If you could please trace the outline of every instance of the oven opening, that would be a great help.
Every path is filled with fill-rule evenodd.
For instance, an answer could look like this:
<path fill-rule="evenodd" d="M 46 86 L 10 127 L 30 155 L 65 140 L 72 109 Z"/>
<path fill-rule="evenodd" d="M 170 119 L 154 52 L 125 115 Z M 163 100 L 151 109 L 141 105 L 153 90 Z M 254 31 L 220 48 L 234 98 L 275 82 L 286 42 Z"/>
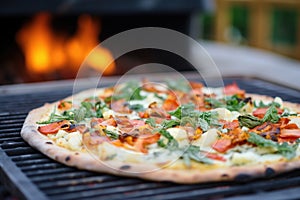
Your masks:
<path fill-rule="evenodd" d="M 190 12 L 170 12 L 148 13 L 144 14 L 140 13 L 133 13 L 113 14 L 111 13 L 101 14 L 90 12 L 83 12 L 67 14 L 60 14 L 49 12 L 42 12 L 40 11 L 27 14 L 0 15 L 0 23 L 1 27 L 5 27 L 0 34 L 0 40 L 1 44 L 0 51 L 0 84 L 9 84 L 71 79 L 75 78 L 80 67 L 84 60 L 95 47 L 100 43 L 110 37 L 121 32 L 135 28 L 144 27 L 162 27 L 178 31 L 187 35 L 192 36 L 191 29 L 193 21 L 193 17 Z M 154 49 L 141 49 L 130 52 L 114 60 L 113 54 L 106 48 L 99 45 L 87 61 L 90 68 L 82 75 L 87 77 L 99 74 L 106 76 L 121 75 L 136 66 L 151 62 L 164 64 L 180 71 L 188 71 L 194 69 L 187 61 L 167 51 Z M 189 46 L 181 46 L 188 50 Z"/>

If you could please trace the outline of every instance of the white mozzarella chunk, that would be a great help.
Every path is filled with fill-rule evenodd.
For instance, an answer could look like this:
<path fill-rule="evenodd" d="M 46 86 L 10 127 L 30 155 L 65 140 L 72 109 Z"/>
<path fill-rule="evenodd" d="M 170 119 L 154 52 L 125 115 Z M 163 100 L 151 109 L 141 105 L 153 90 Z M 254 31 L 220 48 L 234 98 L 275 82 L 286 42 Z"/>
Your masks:
<path fill-rule="evenodd" d="M 106 126 L 106 129 L 109 131 L 111 131 L 115 133 L 118 133 L 118 131 L 117 127 L 111 126 L 107 125 L 109 126 Z"/>
<path fill-rule="evenodd" d="M 300 117 L 298 116 L 289 116 L 288 118 L 290 119 L 289 124 L 291 123 L 295 123 L 300 129 Z"/>
<path fill-rule="evenodd" d="M 274 100 L 274 102 L 279 104 L 281 109 L 283 109 L 283 100 L 279 97 L 275 97 Z"/>
<path fill-rule="evenodd" d="M 114 116 L 114 111 L 109 109 L 105 110 L 104 110 L 102 114 L 103 114 L 103 118 L 105 119 L 109 119 L 111 117 L 109 116 Z"/>
<path fill-rule="evenodd" d="M 247 104 L 242 107 L 240 111 L 244 113 L 252 113 L 254 107 L 252 103 L 248 102 Z"/>
<path fill-rule="evenodd" d="M 174 138 L 178 143 L 180 147 L 182 147 L 188 145 L 189 145 L 188 135 L 186 131 L 182 129 L 176 128 L 170 128 L 166 130 L 174 137 Z M 164 138 L 164 142 L 167 142 L 166 138 Z"/>
<path fill-rule="evenodd" d="M 69 133 L 67 136 L 68 145 L 70 148 L 72 150 L 77 151 L 75 150 L 80 150 L 82 147 L 82 135 L 78 132 L 71 132 L 73 133 Z"/>
<path fill-rule="evenodd" d="M 206 132 L 202 134 L 202 136 L 198 139 L 192 142 L 193 145 L 200 146 L 200 149 L 203 150 L 210 151 L 214 151 L 211 147 L 211 146 L 218 138 L 219 134 L 217 129 L 211 129 Z"/>
<path fill-rule="evenodd" d="M 237 119 L 240 114 L 239 112 L 234 111 L 232 112 L 225 108 L 217 108 L 213 110 L 216 111 L 218 114 L 218 119 L 222 119 L 227 121 L 231 121 L 235 119 Z"/>
<path fill-rule="evenodd" d="M 217 97 L 222 97 L 223 95 L 223 89 L 222 87 L 218 88 L 215 88 L 206 87 L 202 88 L 203 93 L 206 94 L 210 95 L 212 94 L 216 94 Z"/>
<path fill-rule="evenodd" d="M 175 138 L 173 139 L 176 139 L 178 141 L 184 140 L 188 139 L 188 136 L 186 131 L 182 129 L 178 128 L 170 128 L 166 130 Z"/>

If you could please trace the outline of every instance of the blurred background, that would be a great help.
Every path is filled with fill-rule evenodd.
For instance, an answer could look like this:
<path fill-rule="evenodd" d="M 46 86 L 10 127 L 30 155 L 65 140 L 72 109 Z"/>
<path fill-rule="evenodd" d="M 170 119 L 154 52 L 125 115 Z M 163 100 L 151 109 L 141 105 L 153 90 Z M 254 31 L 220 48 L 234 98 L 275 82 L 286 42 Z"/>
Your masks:
<path fill-rule="evenodd" d="M 254 56 L 256 60 L 263 59 L 259 57 L 263 52 L 252 54 L 254 48 L 274 53 L 279 56 L 283 56 L 296 60 L 300 60 L 300 1 L 295 0 L 170 0 L 110 0 L 65 0 L 39 1 L 29 0 L 25 3 L 21 0 L 5 0 L 0 2 L 0 85 L 22 83 L 69 79 L 74 78 L 83 60 L 96 45 L 107 38 L 122 31 L 140 27 L 151 26 L 169 28 L 186 34 L 195 39 L 203 42 L 218 64 L 224 64 L 224 59 L 218 60 L 218 54 L 226 58 L 227 66 L 236 65 L 245 65 L 241 61 L 243 56 L 247 56 L 249 47 L 249 56 Z M 189 71 L 194 69 L 186 61 L 173 55 L 169 52 L 148 49 L 128 53 L 115 61 L 103 74 L 107 76 L 124 74 L 129 68 L 149 62 L 156 62 L 171 66 L 180 71 Z M 102 72 L 108 61 L 112 59 L 112 54 L 106 48 L 99 48 L 92 57 L 89 64 L 93 70 Z M 188 46 L 181 47 L 189 50 Z M 234 54 L 243 52 L 243 55 Z M 268 65 L 273 65 L 276 61 Z"/>

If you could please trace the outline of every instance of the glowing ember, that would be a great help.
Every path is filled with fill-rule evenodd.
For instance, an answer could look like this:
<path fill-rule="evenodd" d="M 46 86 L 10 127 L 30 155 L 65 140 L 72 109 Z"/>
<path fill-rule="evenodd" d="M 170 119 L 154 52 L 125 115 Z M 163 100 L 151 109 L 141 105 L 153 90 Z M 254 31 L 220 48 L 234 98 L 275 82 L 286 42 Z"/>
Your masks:
<path fill-rule="evenodd" d="M 37 14 L 32 21 L 24 26 L 16 35 L 16 40 L 21 47 L 24 53 L 27 70 L 34 74 L 41 74 L 54 73 L 63 70 L 67 70 L 64 68 L 69 68 L 68 70 L 76 73 L 82 62 L 91 51 L 94 48 L 99 44 L 98 38 L 100 31 L 100 26 L 99 22 L 88 15 L 79 16 L 78 21 L 78 25 L 76 33 L 71 37 L 68 38 L 64 35 L 58 35 L 54 33 L 50 26 L 51 20 L 51 16 L 46 13 Z M 87 61 L 93 68 L 101 72 L 103 72 L 106 66 L 111 62 L 110 68 L 103 73 L 106 75 L 113 73 L 115 66 L 111 53 L 106 49 L 99 47 L 91 54 L 91 58 Z"/>

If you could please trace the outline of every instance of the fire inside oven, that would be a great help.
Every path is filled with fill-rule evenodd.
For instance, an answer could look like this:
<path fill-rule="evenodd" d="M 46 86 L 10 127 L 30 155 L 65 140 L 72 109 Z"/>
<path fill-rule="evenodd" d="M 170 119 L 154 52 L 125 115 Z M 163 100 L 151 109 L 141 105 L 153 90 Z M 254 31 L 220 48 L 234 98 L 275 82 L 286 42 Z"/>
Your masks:
<path fill-rule="evenodd" d="M 191 36 L 192 18 L 191 10 L 167 11 L 140 13 L 134 12 L 113 13 L 91 12 L 79 12 L 63 14 L 59 14 L 51 12 L 35 12 L 11 14 L 0 14 L 0 23 L 1 27 L 5 27 L 0 34 L 0 40 L 1 44 L 0 51 L 0 84 L 6 84 L 67 79 L 75 78 L 78 71 L 82 63 L 88 54 L 101 42 L 110 37 L 123 31 L 141 27 L 160 27 L 172 29 Z M 94 52 L 94 58 L 89 65 L 94 73 L 101 73 L 106 76 L 111 75 L 120 75 L 134 67 L 146 63 L 161 63 L 180 71 L 183 70 L 192 70 L 192 67 L 183 59 L 167 51 L 155 49 L 141 49 L 130 52 L 118 58 L 111 64 L 107 67 L 107 62 L 113 58 L 113 56 L 109 49 L 99 46 Z M 180 48 L 189 48 L 183 46 Z"/>

